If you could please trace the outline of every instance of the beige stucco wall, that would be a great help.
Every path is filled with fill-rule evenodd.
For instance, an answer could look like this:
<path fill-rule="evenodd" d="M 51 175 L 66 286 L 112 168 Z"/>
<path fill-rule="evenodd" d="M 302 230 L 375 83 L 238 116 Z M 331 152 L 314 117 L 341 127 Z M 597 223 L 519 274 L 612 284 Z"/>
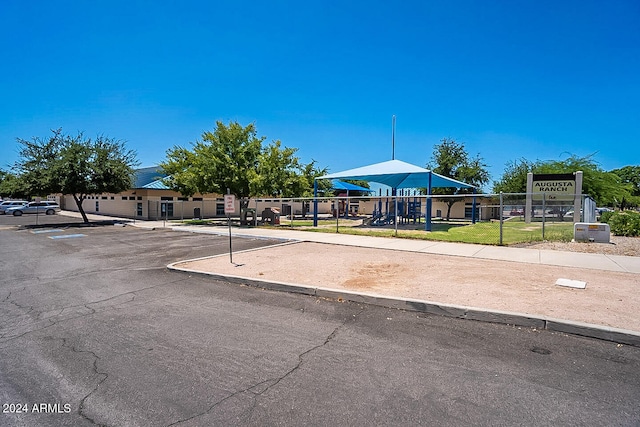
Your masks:
<path fill-rule="evenodd" d="M 85 212 L 129 218 L 148 219 L 159 219 L 164 217 L 161 207 L 162 202 L 172 206 L 173 214 L 168 216 L 169 219 L 185 219 L 194 218 L 194 209 L 199 209 L 201 216 L 207 218 L 224 216 L 224 196 L 215 194 L 197 195 L 185 199 L 178 193 L 170 190 L 138 189 L 116 194 L 91 195 L 84 201 L 83 205 Z M 266 208 L 275 208 L 282 211 L 282 204 L 291 205 L 293 213 L 297 216 L 302 215 L 303 201 L 299 200 L 290 201 L 271 198 L 249 199 L 248 207 L 257 211 L 258 217 Z M 378 209 L 378 197 L 358 199 L 352 198 L 349 202 L 351 212 L 368 215 L 372 214 L 374 209 Z M 497 208 L 487 206 L 487 200 L 480 198 L 477 202 L 480 212 L 480 220 L 489 220 L 497 215 Z M 472 198 L 469 197 L 454 204 L 451 211 L 451 219 L 465 219 L 465 205 L 472 203 Z M 443 201 L 433 200 L 432 207 L 432 217 L 446 216 L 447 206 Z M 331 214 L 335 198 L 318 201 L 318 214 Z M 67 195 L 61 198 L 61 206 L 65 209 L 77 211 L 76 204 L 72 196 Z M 419 200 L 421 204 L 421 213 L 423 218 L 426 210 L 426 202 L 424 198 Z M 387 200 L 392 207 L 392 198 L 382 197 L 382 209 L 385 210 Z M 307 200 L 309 204 L 309 215 L 313 214 L 314 205 L 313 201 Z M 236 217 L 240 211 L 240 201 L 236 200 Z M 342 213 L 344 210 L 344 198 L 340 201 Z M 141 203 L 142 213 L 138 215 L 138 203 Z M 413 197 L 409 197 L 409 201 L 413 201 Z"/>

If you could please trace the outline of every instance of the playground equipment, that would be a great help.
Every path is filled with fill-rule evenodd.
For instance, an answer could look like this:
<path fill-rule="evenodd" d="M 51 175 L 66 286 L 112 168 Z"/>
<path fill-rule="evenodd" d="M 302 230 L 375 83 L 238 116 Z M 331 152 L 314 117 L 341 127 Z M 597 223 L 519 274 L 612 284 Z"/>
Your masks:
<path fill-rule="evenodd" d="M 270 207 L 272 208 L 267 208 L 263 210 L 261 215 L 262 221 L 261 219 L 262 224 L 279 225 L 280 223 L 280 211 L 276 208 Z"/>
<path fill-rule="evenodd" d="M 415 197 L 415 193 L 412 201 L 408 191 L 401 190 L 399 195 L 389 197 L 388 191 L 383 206 L 383 197 L 380 190 L 380 198 L 377 205 L 374 210 L 371 220 L 369 224 L 375 226 L 394 225 L 396 220 L 396 215 L 399 224 L 412 222 L 415 223 L 421 223 L 422 211 L 422 203 Z"/>

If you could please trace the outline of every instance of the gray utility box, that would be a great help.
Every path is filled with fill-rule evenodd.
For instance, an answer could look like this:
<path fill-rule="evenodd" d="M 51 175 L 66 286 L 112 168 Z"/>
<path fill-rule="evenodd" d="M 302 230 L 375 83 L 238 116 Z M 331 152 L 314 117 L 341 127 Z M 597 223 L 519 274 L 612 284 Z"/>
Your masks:
<path fill-rule="evenodd" d="M 606 243 L 610 243 L 610 228 L 609 224 L 603 223 L 574 223 L 574 240 L 577 242 L 587 242 Z"/>

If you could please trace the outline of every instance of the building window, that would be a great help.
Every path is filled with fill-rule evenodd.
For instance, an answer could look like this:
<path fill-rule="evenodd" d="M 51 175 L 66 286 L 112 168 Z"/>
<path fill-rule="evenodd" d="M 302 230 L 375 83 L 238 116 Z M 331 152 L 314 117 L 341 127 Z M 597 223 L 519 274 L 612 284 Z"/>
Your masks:
<path fill-rule="evenodd" d="M 142 200 L 142 196 L 137 196 L 137 200 Z"/>
<path fill-rule="evenodd" d="M 137 205 L 137 213 L 136 211 L 137 216 L 142 216 L 143 214 L 143 208 L 142 203 L 138 202 Z"/>
<path fill-rule="evenodd" d="M 114 196 L 111 196 L 110 199 L 113 200 L 114 200 Z"/>
<path fill-rule="evenodd" d="M 129 200 L 135 200 L 135 196 L 129 196 Z"/>
<path fill-rule="evenodd" d="M 195 201 L 201 201 L 204 199 L 201 197 L 193 197 L 192 200 Z"/>
<path fill-rule="evenodd" d="M 109 198 L 106 196 L 102 196 L 101 198 L 102 200 L 106 200 Z"/>
<path fill-rule="evenodd" d="M 465 218 L 472 218 L 473 207 L 472 203 L 465 203 Z M 481 218 L 479 217 L 480 209 L 479 211 L 480 205 L 476 203 L 476 213 L 475 218 L 477 219 Z"/>
<path fill-rule="evenodd" d="M 95 204 L 95 212 L 99 212 L 99 201 L 96 201 Z"/>
<path fill-rule="evenodd" d="M 178 197 L 177 200 L 180 201 L 188 201 L 188 197 Z"/>
<path fill-rule="evenodd" d="M 161 202 L 160 207 L 161 205 L 161 212 L 162 216 L 167 218 L 172 217 L 173 217 L 174 213 L 173 208 L 173 203 Z"/>
<path fill-rule="evenodd" d="M 216 203 L 216 215 L 221 216 L 221 215 L 225 215 L 224 208 L 224 203 Z"/>
<path fill-rule="evenodd" d="M 122 200 L 127 200 L 128 199 L 127 196 L 122 196 Z"/>

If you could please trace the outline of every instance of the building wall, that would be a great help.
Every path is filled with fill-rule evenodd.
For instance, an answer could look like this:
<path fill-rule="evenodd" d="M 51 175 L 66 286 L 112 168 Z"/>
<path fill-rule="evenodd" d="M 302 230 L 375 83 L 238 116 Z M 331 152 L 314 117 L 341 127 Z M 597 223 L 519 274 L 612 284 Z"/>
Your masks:
<path fill-rule="evenodd" d="M 200 216 L 205 218 L 224 217 L 224 196 L 215 194 L 196 195 L 188 198 L 182 197 L 179 193 L 168 190 L 146 189 L 137 189 L 115 194 L 90 195 L 83 203 L 83 207 L 86 213 L 93 213 L 128 218 L 133 218 L 146 220 L 169 219 L 190 219 L 196 217 L 196 210 L 199 210 Z M 266 208 L 275 208 L 282 211 L 282 204 L 290 204 L 294 215 L 302 215 L 303 203 L 299 201 L 284 201 L 277 199 L 265 198 L 263 199 L 249 199 L 248 208 L 256 209 L 258 217 Z M 78 211 L 75 201 L 71 195 L 64 195 L 61 201 L 63 209 L 74 211 Z M 318 213 L 331 213 L 331 202 L 320 201 L 318 205 Z M 240 209 L 240 201 L 236 200 L 235 215 L 239 215 Z M 309 214 L 313 214 L 313 203 L 308 201 L 309 209 Z"/>
<path fill-rule="evenodd" d="M 82 204 L 86 213 L 95 213 L 113 216 L 146 220 L 169 219 L 189 219 L 197 217 L 197 209 L 202 218 L 224 217 L 224 196 L 215 194 L 197 195 L 187 198 L 174 191 L 153 189 L 137 189 L 115 194 L 90 195 Z M 271 198 L 249 199 L 248 208 L 256 210 L 258 218 L 265 209 L 275 208 L 282 212 L 282 204 L 290 205 L 294 215 L 301 216 L 303 212 L 303 203 L 308 205 L 307 215 L 313 215 L 314 203 L 310 200 L 296 200 L 290 201 Z M 382 199 L 382 210 L 386 211 L 387 201 L 390 210 L 393 206 L 391 197 L 376 198 L 349 199 L 349 210 L 352 214 L 369 215 L 379 208 L 378 201 Z M 470 213 L 472 198 L 468 197 L 454 204 L 451 211 L 451 219 L 467 219 L 471 217 Z M 478 219 L 487 220 L 497 217 L 497 208 L 489 206 L 486 200 L 477 199 Z M 334 208 L 335 198 L 318 201 L 318 214 L 331 214 Z M 444 202 L 432 200 L 432 217 L 446 217 L 447 207 Z M 62 196 L 60 202 L 63 209 L 77 211 L 77 207 L 72 195 Z M 425 198 L 417 199 L 421 204 L 421 214 L 423 218 L 427 209 Z M 340 213 L 344 213 L 345 205 L 344 200 L 340 200 Z M 240 211 L 240 201 L 236 200 L 236 217 Z M 413 202 L 413 197 L 403 199 Z"/>

